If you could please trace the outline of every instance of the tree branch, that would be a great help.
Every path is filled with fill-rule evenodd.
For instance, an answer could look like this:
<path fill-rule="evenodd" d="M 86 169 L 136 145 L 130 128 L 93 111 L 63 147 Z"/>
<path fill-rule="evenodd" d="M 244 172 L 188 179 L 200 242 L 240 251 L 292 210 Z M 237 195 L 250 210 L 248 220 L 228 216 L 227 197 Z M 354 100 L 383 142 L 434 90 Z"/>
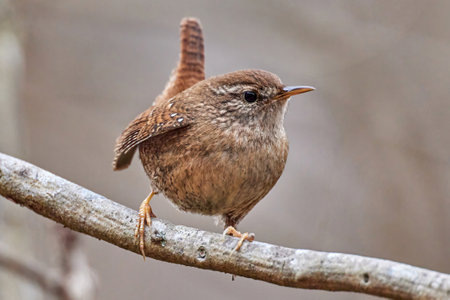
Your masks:
<path fill-rule="evenodd" d="M 24 260 L 14 255 L 13 255 L 11 251 L 7 251 L 4 246 L 0 246 L 0 267 L 12 272 L 40 286 L 43 290 L 48 292 L 59 298 L 63 298 L 66 294 L 64 282 L 60 278 L 60 276 L 53 271 L 47 270 L 40 266 L 36 262 L 32 262 L 28 260 Z"/>
<path fill-rule="evenodd" d="M 259 242 L 245 243 L 239 252 L 230 255 L 238 239 L 183 226 L 172 224 L 160 219 L 153 219 L 152 228 L 147 228 L 145 245 L 148 256 L 158 260 L 235 274 L 284 286 L 335 291 L 350 291 L 400 299 L 448 299 L 450 295 L 450 275 L 424 269 L 391 261 L 354 255 L 294 249 Z M 137 212 L 28 163 L 0 153 L 0 194 L 11 200 L 72 229 L 84 233 L 140 255 L 138 246 L 133 238 L 137 217 Z"/>
<path fill-rule="evenodd" d="M 40 263 L 19 257 L 10 250 L 7 249 L 4 245 L 0 244 L 0 269 L 3 268 L 22 277 L 39 286 L 42 290 L 51 294 L 58 299 L 70 300 L 87 299 L 94 299 L 96 283 L 96 277 L 87 264 L 84 256 L 80 251 L 79 247 L 76 242 L 77 237 L 74 232 L 61 227 L 59 227 L 59 233 L 64 249 L 64 253 L 62 253 L 63 267 L 61 271 L 57 271 L 39 264 Z"/>

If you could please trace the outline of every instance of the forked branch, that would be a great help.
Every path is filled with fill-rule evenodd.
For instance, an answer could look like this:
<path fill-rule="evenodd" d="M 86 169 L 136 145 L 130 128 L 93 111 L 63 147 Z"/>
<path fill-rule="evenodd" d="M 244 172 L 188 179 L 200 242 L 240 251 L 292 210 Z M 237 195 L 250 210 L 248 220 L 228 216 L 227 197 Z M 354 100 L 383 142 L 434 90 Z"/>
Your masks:
<path fill-rule="evenodd" d="M 450 275 L 391 261 L 354 255 L 287 248 L 260 242 L 245 243 L 241 250 L 230 255 L 238 239 L 183 226 L 172 224 L 160 219 L 154 219 L 151 227 L 146 234 L 146 253 L 152 258 L 169 262 L 229 273 L 290 287 L 336 291 L 350 291 L 400 299 L 450 299 Z M 76 231 L 84 233 L 140 255 L 139 250 L 134 238 L 134 230 L 137 218 L 137 212 L 28 163 L 0 153 L 0 194 L 11 200 Z"/>

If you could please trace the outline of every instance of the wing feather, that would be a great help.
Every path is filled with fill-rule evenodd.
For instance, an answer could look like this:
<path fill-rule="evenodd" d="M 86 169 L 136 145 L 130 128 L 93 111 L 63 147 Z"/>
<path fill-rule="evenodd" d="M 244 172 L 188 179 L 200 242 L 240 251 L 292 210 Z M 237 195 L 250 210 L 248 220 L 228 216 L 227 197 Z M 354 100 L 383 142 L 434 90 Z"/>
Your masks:
<path fill-rule="evenodd" d="M 151 138 L 165 133 L 169 131 L 188 126 L 192 120 L 178 105 L 169 105 L 164 107 L 154 106 L 137 116 L 126 128 L 116 141 L 115 154 L 113 162 L 113 170 L 120 170 L 128 167 L 130 163 L 138 145 Z"/>
<path fill-rule="evenodd" d="M 200 23 L 196 18 L 186 18 L 181 21 L 180 40 L 180 56 L 177 68 L 174 70 L 170 79 L 161 95 L 157 97 L 153 106 L 136 117 L 126 128 L 116 141 L 115 154 L 113 165 L 113 170 L 118 170 L 126 168 L 130 165 L 134 154 L 138 145 L 150 138 L 157 135 L 163 134 L 168 131 L 183 127 L 188 126 L 191 120 L 187 114 L 179 107 L 179 111 L 175 110 L 177 105 L 164 105 L 171 102 L 171 98 L 205 78 L 204 69 L 204 48 L 202 31 Z"/>

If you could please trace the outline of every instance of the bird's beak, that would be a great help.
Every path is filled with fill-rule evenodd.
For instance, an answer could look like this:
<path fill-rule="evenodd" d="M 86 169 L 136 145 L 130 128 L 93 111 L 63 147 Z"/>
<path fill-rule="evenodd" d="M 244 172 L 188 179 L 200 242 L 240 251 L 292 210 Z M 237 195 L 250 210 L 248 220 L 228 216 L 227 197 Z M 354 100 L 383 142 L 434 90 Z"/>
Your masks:
<path fill-rule="evenodd" d="M 287 99 L 292 96 L 295 95 L 299 94 L 304 93 L 315 90 L 315 88 L 310 86 L 285 86 L 281 92 L 279 93 L 275 99 L 278 100 Z"/>

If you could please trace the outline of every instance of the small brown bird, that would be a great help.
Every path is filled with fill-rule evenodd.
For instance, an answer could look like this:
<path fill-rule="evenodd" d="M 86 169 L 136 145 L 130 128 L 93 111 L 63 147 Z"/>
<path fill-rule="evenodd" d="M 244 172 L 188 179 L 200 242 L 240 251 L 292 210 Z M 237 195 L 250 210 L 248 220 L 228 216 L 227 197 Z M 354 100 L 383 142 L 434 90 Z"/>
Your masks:
<path fill-rule="evenodd" d="M 164 91 L 151 107 L 132 121 L 117 140 L 113 166 L 116 171 L 128 167 L 137 148 L 145 170 L 151 181 L 151 194 L 141 203 L 136 234 L 139 239 L 140 250 L 145 260 L 144 239 L 144 228 L 146 223 L 150 226 L 153 213 L 149 203 L 153 195 L 161 192 L 182 210 L 201 214 L 222 216 L 226 229 L 224 233 L 240 237 L 235 250 L 239 250 L 244 240 L 253 241 L 254 235 L 246 233 L 242 234 L 235 229 L 236 225 L 272 188 L 282 174 L 288 154 L 288 141 L 283 125 L 288 100 L 291 96 L 315 89 L 307 86 L 285 86 L 276 75 L 263 70 L 244 70 L 204 79 L 204 65 L 203 42 L 200 24 L 196 19 L 188 18 L 181 21 L 181 54 L 179 63 Z"/>

